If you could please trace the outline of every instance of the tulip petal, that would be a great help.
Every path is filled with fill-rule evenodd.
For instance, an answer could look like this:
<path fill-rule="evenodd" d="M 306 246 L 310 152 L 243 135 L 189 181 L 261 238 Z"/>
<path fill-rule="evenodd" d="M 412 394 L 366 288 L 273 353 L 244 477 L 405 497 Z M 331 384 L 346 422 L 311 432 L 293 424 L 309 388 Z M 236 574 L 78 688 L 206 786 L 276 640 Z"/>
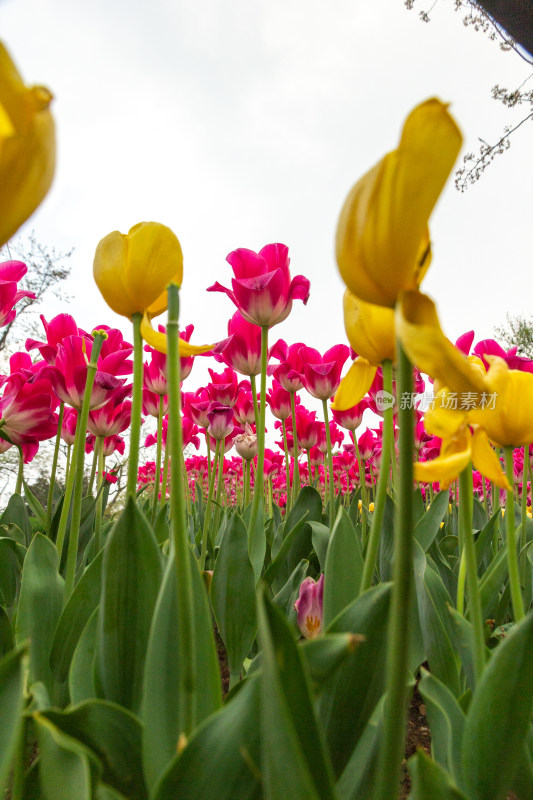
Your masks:
<path fill-rule="evenodd" d="M 472 393 L 477 396 L 489 390 L 483 370 L 475 365 L 457 348 L 447 339 L 442 331 L 434 303 L 427 296 L 415 291 L 407 291 L 400 297 L 396 312 L 396 332 L 410 360 L 423 372 L 438 380 L 452 391 L 458 393 Z"/>
<path fill-rule="evenodd" d="M 159 352 L 165 354 L 167 353 L 167 339 L 166 334 L 154 330 L 148 315 L 145 311 L 141 324 L 141 335 L 145 342 Z M 213 344 L 197 346 L 190 343 L 180 338 L 179 343 L 179 351 L 180 357 L 188 357 L 202 354 L 210 352 L 214 348 Z"/>
<path fill-rule="evenodd" d="M 488 401 L 484 408 L 479 408 L 469 413 L 472 421 L 483 426 L 491 440 L 502 446 L 518 447 L 533 443 L 533 417 L 531 411 L 533 407 L 533 374 L 529 372 L 510 370 L 504 360 L 496 356 L 487 355 L 486 358 L 490 365 L 486 378 L 488 386 L 486 397 Z"/>
<path fill-rule="evenodd" d="M 468 450 L 456 452 L 443 456 L 439 456 L 431 461 L 417 462 L 414 465 L 414 480 L 419 482 L 428 483 L 440 482 L 442 489 L 446 489 L 470 463 L 471 458 L 470 447 Z"/>
<path fill-rule="evenodd" d="M 501 489 L 511 489 L 499 459 L 492 447 L 490 446 L 487 434 L 482 428 L 475 426 L 472 437 L 471 448 L 472 461 L 474 466 L 485 478 L 489 480 Z"/>
<path fill-rule="evenodd" d="M 377 371 L 377 367 L 370 364 L 365 358 L 358 357 L 351 366 L 348 372 L 341 381 L 336 393 L 334 401 L 331 405 L 331 409 L 341 411 L 351 408 L 359 403 L 367 393 L 375 377 Z"/>
<path fill-rule="evenodd" d="M 362 301 L 347 289 L 344 294 L 343 303 L 345 329 L 350 343 L 355 352 L 373 364 L 379 365 L 386 359 L 394 361 L 396 345 L 394 311 L 391 309 Z"/>

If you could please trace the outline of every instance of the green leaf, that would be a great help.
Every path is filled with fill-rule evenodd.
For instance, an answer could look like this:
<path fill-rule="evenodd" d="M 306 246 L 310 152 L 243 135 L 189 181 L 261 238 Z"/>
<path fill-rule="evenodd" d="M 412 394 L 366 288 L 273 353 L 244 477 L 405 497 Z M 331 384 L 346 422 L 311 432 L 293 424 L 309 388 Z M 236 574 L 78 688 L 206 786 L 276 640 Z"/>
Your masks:
<path fill-rule="evenodd" d="M 78 741 L 66 735 L 41 714 L 35 712 L 34 717 L 39 747 L 39 775 L 44 800 L 92 800 L 92 788 L 99 776 L 101 766 L 95 755 Z"/>
<path fill-rule="evenodd" d="M 274 604 L 283 609 L 288 620 L 297 628 L 297 613 L 294 605 L 298 598 L 300 587 L 307 574 L 309 563 L 306 559 L 302 559 L 293 572 L 286 583 L 274 597 L 272 601 Z"/>
<path fill-rule="evenodd" d="M 412 786 L 410 800 L 457 800 L 468 800 L 467 796 L 462 793 L 454 784 L 449 775 L 447 775 L 441 767 L 426 755 L 423 751 L 419 750 L 408 762 L 409 768 L 412 778 Z"/>
<path fill-rule="evenodd" d="M 10 620 L 4 608 L 0 604 L 0 658 L 2 657 L 14 648 L 14 639 Z"/>
<path fill-rule="evenodd" d="M 143 751 L 143 762 L 147 783 L 151 787 L 175 755 L 180 733 L 184 730 L 179 692 L 180 682 L 180 655 L 178 643 L 179 618 L 177 600 L 176 572 L 173 559 L 169 558 L 154 613 L 147 650 L 141 718 L 144 724 Z M 194 689 L 196 701 L 196 719 L 198 724 L 221 706 L 220 676 L 213 635 L 212 619 L 203 581 L 195 558 L 191 550 L 190 556 L 195 620 L 196 671 L 197 682 Z"/>
<path fill-rule="evenodd" d="M 241 518 L 235 513 L 228 524 L 215 565 L 210 591 L 211 601 L 218 627 L 226 649 L 231 677 L 238 678 L 244 660 L 247 656 L 256 635 L 257 623 L 255 605 L 255 577 L 248 553 L 248 541 L 246 528 Z"/>
<path fill-rule="evenodd" d="M 484 671 L 472 699 L 466 721 L 462 742 L 464 779 L 470 794 L 478 800 L 492 800 L 504 795 L 510 786 L 522 754 L 522 745 L 528 730 L 533 711 L 533 672 L 530 667 L 533 662 L 533 614 L 530 614 L 514 627 L 506 638 L 498 645 Z M 494 754 L 495 742 L 498 749 L 498 758 Z"/>
<path fill-rule="evenodd" d="M 308 674 L 292 633 L 282 614 L 266 597 L 266 592 L 261 592 L 258 597 L 258 613 L 260 642 L 263 656 L 261 680 L 261 725 L 262 769 L 264 777 L 264 791 L 266 800 L 284 800 L 297 797 L 301 800 L 333 800 L 335 794 L 331 767 L 314 713 Z"/>
<path fill-rule="evenodd" d="M 141 750 L 142 727 L 138 718 L 129 711 L 107 701 L 92 699 L 84 702 L 64 712 L 50 710 L 42 714 L 57 728 L 83 745 L 96 754 L 102 765 L 102 780 L 124 794 L 130 800 L 145 800 L 147 794 L 142 771 Z"/>
<path fill-rule="evenodd" d="M 390 581 L 392 578 L 392 567 L 394 543 L 394 528 L 395 506 L 394 502 L 388 494 L 386 496 L 380 535 L 379 566 L 380 577 L 382 582 Z M 370 519 L 368 524 L 372 524 Z"/>
<path fill-rule="evenodd" d="M 483 618 L 496 618 L 496 610 L 499 603 L 502 586 L 507 579 L 508 573 L 507 550 L 506 543 L 497 553 L 482 577 L 479 582 L 479 590 L 481 599 Z"/>
<path fill-rule="evenodd" d="M 325 733 L 336 776 L 342 772 L 367 724 L 385 688 L 386 636 L 391 589 L 391 584 L 381 584 L 366 591 L 341 613 L 327 629 L 327 633 L 351 633 L 365 636 L 365 641 L 344 662 L 322 686 L 318 697 L 318 715 Z"/>
<path fill-rule="evenodd" d="M 184 750 L 175 756 L 152 793 L 153 800 L 244 800 L 261 800 L 260 749 L 260 681 L 258 677 L 245 680 L 225 706 L 207 719 L 196 731 Z"/>
<path fill-rule="evenodd" d="M 141 702 L 145 654 L 152 617 L 161 581 L 162 569 L 159 548 L 152 531 L 145 518 L 137 508 L 133 499 L 129 497 L 122 513 L 112 529 L 104 550 L 101 600 L 99 612 L 96 657 L 96 683 L 100 696 L 135 711 L 140 707 Z"/>
<path fill-rule="evenodd" d="M 306 519 L 300 519 L 285 537 L 282 542 L 278 552 L 269 565 L 263 576 L 263 581 L 268 584 L 273 586 L 274 591 L 278 591 L 286 582 L 293 570 L 302 559 L 308 558 L 312 547 L 311 537 L 312 533 L 310 525 L 306 521 Z M 297 554 L 301 555 L 291 568 L 290 565 Z"/>
<path fill-rule="evenodd" d="M 46 533 L 47 531 L 47 518 L 46 511 L 25 481 L 23 482 L 24 488 L 24 494 L 26 502 L 30 507 L 37 520 L 40 530 Z"/>
<path fill-rule="evenodd" d="M 364 641 L 364 637 L 353 633 L 328 633 L 314 639 L 305 640 L 299 644 L 306 663 L 313 686 L 319 688 L 334 674 L 337 669 Z"/>
<path fill-rule="evenodd" d="M 340 509 L 334 524 L 327 553 L 324 583 L 324 619 L 323 624 L 326 628 L 332 620 L 348 605 L 358 597 L 359 590 L 364 564 L 361 546 L 352 523 L 345 511 Z"/>
<path fill-rule="evenodd" d="M 14 604 L 20 587 L 20 580 L 21 572 L 26 550 L 22 545 L 17 543 L 14 539 L 5 537 L 0 537 L 0 600 L 7 609 Z"/>
<path fill-rule="evenodd" d="M 444 518 L 448 508 L 449 496 L 448 491 L 441 491 L 433 500 L 430 507 L 418 521 L 414 529 L 414 536 L 424 551 L 427 551 L 433 542 L 440 530 L 440 525 Z"/>
<path fill-rule="evenodd" d="M 80 637 L 90 616 L 98 605 L 100 598 L 103 552 L 101 551 L 85 571 L 83 575 L 77 584 L 62 613 L 55 631 L 50 658 L 50 666 L 57 680 L 62 681 L 67 678 L 72 658 Z"/>
<path fill-rule="evenodd" d="M 326 559 L 330 536 L 330 531 L 329 527 L 320 522 L 312 521 L 309 524 L 312 530 L 312 544 L 319 560 L 320 568 L 322 572 L 325 570 Z"/>
<path fill-rule="evenodd" d="M 383 695 L 373 712 L 347 764 L 337 782 L 337 789 L 340 800 L 362 800 L 362 798 L 371 798 L 376 781 L 376 774 L 379 751 L 381 740 L 381 729 L 383 718 L 384 702 L 385 696 Z"/>
<path fill-rule="evenodd" d="M 16 651 L 12 651 L 0 660 L 0 788 L 4 787 L 19 740 L 22 721 L 22 714 L 24 706 L 23 686 L 24 676 L 24 670 L 23 659 L 26 651 L 22 649 Z"/>
<path fill-rule="evenodd" d="M 71 661 L 69 675 L 69 691 L 72 703 L 76 704 L 88 699 L 96 697 L 96 692 L 94 676 L 95 666 L 94 667 L 98 619 L 98 607 L 93 612 L 81 634 Z"/>
<path fill-rule="evenodd" d="M 422 669 L 422 678 L 419 685 L 419 690 L 425 702 L 432 741 L 432 754 L 434 759 L 453 776 L 455 782 L 458 786 L 462 786 L 461 750 L 461 742 L 465 721 L 465 715 L 456 699 L 447 687 L 433 675 Z"/>
<path fill-rule="evenodd" d="M 15 628 L 16 643 L 20 645 L 29 639 L 29 684 L 42 680 L 51 698 L 56 698 L 55 683 L 49 661 L 54 632 L 63 607 L 64 582 L 58 572 L 59 558 L 55 545 L 43 534 L 38 533 L 34 538 L 26 555 L 23 568 L 19 602 Z"/>
<path fill-rule="evenodd" d="M 446 686 L 458 697 L 461 693 L 460 671 L 458 662 L 448 630 L 452 622 L 447 608 L 451 603 L 451 599 L 438 573 L 429 566 L 427 559 L 420 545 L 416 542 L 414 546 L 414 566 L 416 591 L 420 623 L 426 656 L 431 672 L 441 679 Z"/>
<path fill-rule="evenodd" d="M 25 539 L 25 545 L 28 547 L 32 539 L 33 533 L 31 524 L 24 501 L 20 494 L 13 494 L 10 498 L 7 506 L 0 519 L 0 526 L 14 524 L 23 532 Z"/>

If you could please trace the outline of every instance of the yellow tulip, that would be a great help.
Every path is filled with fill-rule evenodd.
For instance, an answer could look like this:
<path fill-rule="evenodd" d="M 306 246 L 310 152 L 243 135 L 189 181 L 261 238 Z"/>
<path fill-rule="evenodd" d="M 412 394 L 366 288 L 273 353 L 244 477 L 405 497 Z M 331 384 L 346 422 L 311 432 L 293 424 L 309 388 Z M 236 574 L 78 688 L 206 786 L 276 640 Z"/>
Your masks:
<path fill-rule="evenodd" d="M 395 335 L 394 310 L 385 307 L 365 302 L 357 297 L 348 289 L 344 293 L 343 303 L 345 328 L 349 342 L 355 352 L 372 364 L 377 366 L 387 359 L 394 362 L 395 358 Z"/>
<path fill-rule="evenodd" d="M 159 352 L 167 354 L 167 337 L 165 333 L 155 330 L 151 324 L 149 315 L 145 312 L 142 320 L 140 329 L 142 338 L 152 347 Z M 191 344 L 180 337 L 179 344 L 179 355 L 183 358 L 209 352 L 214 348 L 213 344 L 199 346 Z"/>
<path fill-rule="evenodd" d="M 486 376 L 489 398 L 494 397 L 494 404 L 487 402 L 484 407 L 479 407 L 470 413 L 472 421 L 482 425 L 490 439 L 502 447 L 518 447 L 527 445 L 533 442 L 533 374 L 516 370 L 510 370 L 504 360 L 496 356 L 486 356 L 490 366 Z"/>
<path fill-rule="evenodd" d="M 400 292 L 409 289 L 417 289 L 429 265 L 430 251 L 428 220 L 455 162 L 462 143 L 462 136 L 445 104 L 434 98 L 417 106 L 406 120 L 398 148 L 387 155 L 355 184 L 347 198 L 340 215 L 336 238 L 337 263 L 345 284 L 357 296 L 370 303 L 394 307 Z"/>
<path fill-rule="evenodd" d="M 6 243 L 36 209 L 45 197 L 51 185 L 55 169 L 55 131 L 54 120 L 48 108 L 53 96 L 46 88 L 39 86 L 27 87 L 24 83 L 4 46 L 0 42 L 0 183 L 1 187 L 0 208 L 0 246 Z"/>
<path fill-rule="evenodd" d="M 179 241 L 173 232 L 166 226 L 156 222 L 143 222 L 136 225 L 126 234 L 115 231 L 109 234 L 100 241 L 96 250 L 93 268 L 94 278 L 107 304 L 117 313 L 131 319 L 134 314 L 147 312 L 149 318 L 164 312 L 167 308 L 166 289 L 171 282 L 181 285 L 183 274 L 183 257 Z"/>

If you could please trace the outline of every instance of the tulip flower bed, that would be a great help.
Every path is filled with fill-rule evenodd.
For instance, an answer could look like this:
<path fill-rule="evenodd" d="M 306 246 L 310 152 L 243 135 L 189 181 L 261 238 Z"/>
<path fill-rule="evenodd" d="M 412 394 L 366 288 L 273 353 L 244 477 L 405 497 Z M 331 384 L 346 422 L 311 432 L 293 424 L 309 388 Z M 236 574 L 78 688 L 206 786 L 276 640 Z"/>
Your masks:
<path fill-rule="evenodd" d="M 416 685 L 416 723 L 423 715 L 426 750 L 418 749 L 407 762 L 412 800 L 496 800 L 533 797 L 533 523 L 530 517 L 533 363 L 467 333 L 454 345 L 442 334 L 433 302 L 418 290 L 432 255 L 426 223 L 460 149 L 461 136 L 446 107 L 435 98 L 415 108 L 406 121 L 400 144 L 354 186 L 340 215 L 336 257 L 345 283 L 344 314 L 348 341 L 322 353 L 301 343 L 273 342 L 270 329 L 286 320 L 294 300 L 308 301 L 310 281 L 290 274 L 287 246 L 271 243 L 258 252 L 240 247 L 226 257 L 234 273 L 230 289 L 216 283 L 207 290 L 226 293 L 237 309 L 228 323 L 228 336 L 210 345 L 191 344 L 192 326 L 179 330 L 182 249 L 172 230 L 151 221 L 104 237 L 95 250 L 94 277 L 110 309 L 132 321 L 133 344 L 107 324 L 86 333 L 66 313 L 44 323 L 43 341 L 29 340 L 10 360 L 10 373 L 1 378 L 0 437 L 2 450 L 18 448 L 20 467 L 15 491 L 0 515 L 0 788 L 10 800 L 385 800 L 398 797 L 406 746 L 407 706 Z M 53 129 L 46 90 L 40 90 L 35 114 L 46 114 L 43 125 L 26 119 L 17 139 L 22 152 L 0 149 L 0 168 L 27 197 L 0 231 L 5 242 L 46 194 L 53 168 Z M 39 502 L 24 480 L 24 469 L 43 440 L 56 437 L 47 504 Z M 108 513 L 108 458 L 124 451 L 123 431 L 130 429 L 126 497 L 120 513 Z M 30 93 L 2 48 L 0 102 L 15 127 L 14 101 Z M 23 263 L 0 264 L 2 323 L 13 315 Z M 140 466 L 141 414 L 155 417 L 156 431 L 145 442 L 155 456 Z M 190 374 L 195 356 L 210 359 L 209 382 L 193 391 Z M 55 486 L 61 439 L 69 445 L 65 487 Z M 94 452 L 88 490 L 84 491 L 86 448 Z M 23 167 L 36 156 L 44 168 L 25 175 Z M 168 323 L 155 331 L 151 320 L 166 310 Z M 220 660 L 227 666 L 228 692 L 222 693 Z M 321 416 L 306 408 L 308 394 L 320 404 Z M 189 455 L 205 436 L 205 455 Z M 27 153 L 22 133 L 34 130 Z M 0 134 L 11 144 L 9 125 Z"/>

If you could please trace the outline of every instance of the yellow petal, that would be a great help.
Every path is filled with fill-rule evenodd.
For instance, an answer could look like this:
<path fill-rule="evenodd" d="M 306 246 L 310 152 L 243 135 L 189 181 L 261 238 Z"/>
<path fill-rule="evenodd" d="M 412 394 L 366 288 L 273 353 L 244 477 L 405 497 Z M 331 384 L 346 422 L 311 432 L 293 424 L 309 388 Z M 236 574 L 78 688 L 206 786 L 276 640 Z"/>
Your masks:
<path fill-rule="evenodd" d="M 446 439 L 456 434 L 459 429 L 467 422 L 467 412 L 458 407 L 457 398 L 449 392 L 445 390 L 436 394 L 432 405 L 425 411 L 423 420 L 425 430 L 431 435 Z"/>
<path fill-rule="evenodd" d="M 401 291 L 417 288 L 429 264 L 430 252 L 429 245 L 428 220 L 452 168 L 461 147 L 462 137 L 445 104 L 433 98 L 415 108 L 406 120 L 398 149 L 387 155 L 354 186 L 345 202 L 339 218 L 336 240 L 336 252 L 339 269 L 348 288 L 357 296 L 368 302 L 393 307 Z"/>
<path fill-rule="evenodd" d="M 530 444 L 533 440 L 533 373 L 510 370 L 504 360 L 495 356 L 487 356 L 490 366 L 486 376 L 486 381 L 488 386 L 485 406 L 470 413 L 472 421 L 483 426 L 491 440 L 502 446 L 518 447 Z"/>
<path fill-rule="evenodd" d="M 484 374 L 476 365 L 471 363 L 466 356 L 447 339 L 442 331 L 434 303 L 426 296 L 416 291 L 408 291 L 401 296 L 396 310 L 396 332 L 410 360 L 423 372 L 438 380 L 451 391 L 465 396 L 471 392 L 479 401 L 483 392 L 487 392 L 487 382 Z"/>
<path fill-rule="evenodd" d="M 100 241 L 96 250 L 93 268 L 95 280 L 105 300 L 112 309 L 120 314 L 131 318 L 134 313 L 142 313 L 148 308 L 153 316 L 162 313 L 166 308 L 166 287 L 172 282 L 181 285 L 183 274 L 183 258 L 180 243 L 175 235 L 167 226 L 153 222 L 144 222 L 136 225 L 125 235 L 115 231 L 109 234 Z"/>
<path fill-rule="evenodd" d="M 364 358 L 372 364 L 379 365 L 385 360 L 395 361 L 395 341 L 394 311 L 388 308 L 364 302 L 347 289 L 344 294 L 343 300 L 345 329 L 350 344 L 356 353 Z"/>
<path fill-rule="evenodd" d="M 158 351 L 165 354 L 167 353 L 167 339 L 166 334 L 155 330 L 151 324 L 149 316 L 145 312 L 141 324 L 141 334 L 143 339 L 151 346 Z M 180 338 L 179 343 L 179 351 L 180 357 L 186 357 L 193 356 L 209 352 L 213 349 L 214 345 L 194 345 Z"/>
<path fill-rule="evenodd" d="M 475 468 L 486 478 L 492 482 L 501 489 L 511 489 L 499 459 L 492 447 L 491 448 L 486 432 L 481 428 L 475 425 L 472 440 L 472 461 Z"/>
<path fill-rule="evenodd" d="M 442 490 L 447 488 L 459 476 L 460 472 L 468 466 L 471 460 L 471 435 L 469 429 L 464 425 L 456 434 L 448 439 L 443 439 L 441 447 L 441 454 L 436 458 L 430 461 L 414 463 L 414 477 L 417 482 L 440 482 Z"/>
<path fill-rule="evenodd" d="M 49 108 L 52 98 L 51 93 L 43 87 L 26 87 L 4 46 L 0 42 L 0 184 L 2 188 L 0 196 L 0 245 L 4 244 L 33 213 L 45 197 L 51 185 L 55 169 L 55 124 Z"/>
<path fill-rule="evenodd" d="M 341 411 L 351 408 L 359 403 L 367 393 L 371 386 L 377 371 L 377 367 L 369 363 L 366 359 L 359 357 L 354 361 L 349 370 L 342 380 L 335 395 L 334 401 L 331 405 L 331 409 Z"/>

